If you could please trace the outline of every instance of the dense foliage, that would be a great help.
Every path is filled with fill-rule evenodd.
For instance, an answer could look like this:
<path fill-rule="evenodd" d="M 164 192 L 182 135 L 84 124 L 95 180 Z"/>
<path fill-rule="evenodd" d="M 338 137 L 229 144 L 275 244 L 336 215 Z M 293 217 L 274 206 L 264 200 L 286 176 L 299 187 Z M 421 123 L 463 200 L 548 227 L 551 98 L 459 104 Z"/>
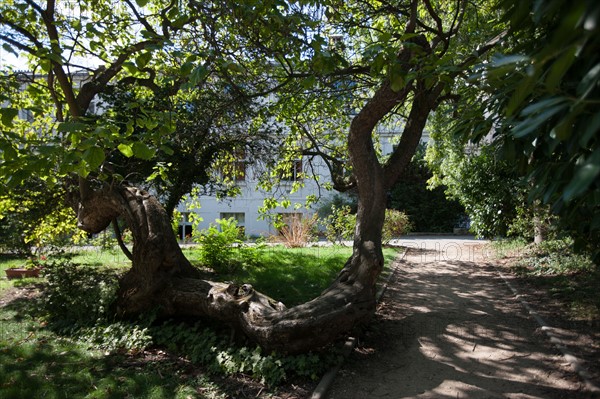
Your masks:
<path fill-rule="evenodd" d="M 466 215 L 463 206 L 455 199 L 448 199 L 444 187 L 428 187 L 428 182 L 433 175 L 424 159 L 425 153 L 425 147 L 420 147 L 404 174 L 392 188 L 389 197 L 388 207 L 402 211 L 408 216 L 412 225 L 412 231 L 419 232 L 428 232 L 451 233 L 455 227 L 460 227 L 465 223 Z"/>
<path fill-rule="evenodd" d="M 504 20 L 509 28 L 504 46 L 490 62 L 481 65 L 473 71 L 471 83 L 462 89 L 463 98 L 458 102 L 449 115 L 462 117 L 456 122 L 450 124 L 453 136 L 462 138 L 463 145 L 467 146 L 467 139 L 485 146 L 492 140 L 502 147 L 501 156 L 512 168 L 517 177 L 523 177 L 522 187 L 530 204 L 537 202 L 550 206 L 553 213 L 560 216 L 560 222 L 564 230 L 576 236 L 575 246 L 597 251 L 600 228 L 598 193 L 600 189 L 600 151 L 599 142 L 600 116 L 597 105 L 599 96 L 600 55 L 600 5 L 592 1 L 574 2 L 563 0 L 525 1 L 502 1 Z"/>

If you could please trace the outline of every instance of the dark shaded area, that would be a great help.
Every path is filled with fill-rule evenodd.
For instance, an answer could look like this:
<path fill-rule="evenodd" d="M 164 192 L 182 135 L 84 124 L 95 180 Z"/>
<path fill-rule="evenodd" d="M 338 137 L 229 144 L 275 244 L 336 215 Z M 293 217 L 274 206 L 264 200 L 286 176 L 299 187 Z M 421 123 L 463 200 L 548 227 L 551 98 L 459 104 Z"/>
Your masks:
<path fill-rule="evenodd" d="M 600 289 L 600 271 L 596 270 L 590 273 L 577 273 L 569 275 L 510 275 L 511 282 L 522 294 L 524 299 L 535 308 L 536 312 L 553 328 L 552 332 L 568 347 L 569 352 L 584 362 L 588 371 L 597 385 L 600 384 L 600 330 L 600 297 L 598 293 Z"/>
<path fill-rule="evenodd" d="M 464 209 L 458 201 L 446 199 L 445 187 L 437 187 L 433 190 L 427 189 L 427 181 L 432 177 L 432 173 L 427 166 L 424 159 L 425 147 L 421 145 L 410 164 L 400 178 L 389 192 L 388 208 L 400 210 L 408 215 L 413 227 L 412 231 L 421 232 L 452 233 L 454 227 L 458 227 L 461 222 L 466 219 L 466 214 Z"/>
<path fill-rule="evenodd" d="M 236 398 L 271 398 L 275 396 L 284 399 L 308 397 L 316 382 L 296 378 L 275 388 L 268 388 L 258 380 L 245 375 L 224 376 L 216 375 L 203 366 L 193 363 L 175 351 L 154 347 L 141 351 L 118 351 L 107 355 L 91 350 L 73 340 L 60 338 L 42 320 L 39 306 L 42 301 L 36 288 L 30 287 L 12 292 L 12 297 L 3 297 L 5 306 L 0 307 L 0 398 L 82 398 L 86 397 L 111 398 L 138 397 L 177 398 L 183 397 L 196 398 L 210 397 L 215 399 Z"/>
<path fill-rule="evenodd" d="M 555 362 L 556 350 L 538 330 L 538 326 L 527 314 L 505 285 L 492 266 L 480 266 L 472 262 L 452 261 L 422 262 L 418 257 L 399 268 L 394 281 L 390 284 L 374 321 L 369 327 L 332 388 L 330 399 L 376 397 L 431 397 L 440 398 L 469 397 L 476 398 L 505 397 L 515 395 L 550 398 L 587 398 L 592 396 L 576 388 L 581 386 L 576 376 Z"/>

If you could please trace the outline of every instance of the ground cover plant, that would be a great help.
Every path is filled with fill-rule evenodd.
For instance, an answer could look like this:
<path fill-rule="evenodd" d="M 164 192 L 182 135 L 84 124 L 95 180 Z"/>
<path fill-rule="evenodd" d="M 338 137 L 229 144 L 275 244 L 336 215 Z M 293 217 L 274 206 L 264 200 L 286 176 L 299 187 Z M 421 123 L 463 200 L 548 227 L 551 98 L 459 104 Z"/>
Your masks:
<path fill-rule="evenodd" d="M 195 324 L 171 320 L 156 322 L 151 315 L 133 322 L 116 321 L 107 310 L 116 290 L 117 276 L 128 268 L 128 260 L 115 250 L 92 251 L 88 250 L 49 260 L 44 278 L 19 281 L 21 288 L 18 299 L 8 301 L 15 293 L 14 282 L 4 282 L 0 297 L 4 306 L 0 307 L 0 397 L 122 397 L 129 395 L 144 397 L 230 397 L 237 382 L 228 382 L 217 376 L 232 375 L 253 377 L 257 395 L 265 385 L 273 387 L 284 382 L 286 378 L 315 379 L 339 359 L 337 352 L 312 353 L 296 356 L 283 356 L 273 353 L 264 353 L 256 346 L 232 336 L 231 331 L 223 326 Z M 223 279 L 239 280 L 255 285 L 274 298 L 291 304 L 304 302 L 318 295 L 338 273 L 342 260 L 347 258 L 352 249 L 347 247 L 317 247 L 288 249 L 281 246 L 253 246 L 252 257 L 232 273 L 220 275 Z M 201 263 L 204 258 L 197 248 L 186 249 L 188 257 L 207 274 L 215 273 Z M 1 270 L 24 260 L 2 258 L 0 263 Z M 388 265 L 397 254 L 397 250 L 389 248 L 385 252 Z"/>
<path fill-rule="evenodd" d="M 494 243 L 494 247 L 498 256 L 509 260 L 510 269 L 534 287 L 547 291 L 549 296 L 564 303 L 569 317 L 574 320 L 584 320 L 592 322 L 600 319 L 600 298 L 597 293 L 600 286 L 600 271 L 594 264 L 589 253 L 573 253 L 573 240 L 565 237 L 564 239 L 548 240 L 538 244 L 530 244 L 522 240 L 501 240 Z"/>

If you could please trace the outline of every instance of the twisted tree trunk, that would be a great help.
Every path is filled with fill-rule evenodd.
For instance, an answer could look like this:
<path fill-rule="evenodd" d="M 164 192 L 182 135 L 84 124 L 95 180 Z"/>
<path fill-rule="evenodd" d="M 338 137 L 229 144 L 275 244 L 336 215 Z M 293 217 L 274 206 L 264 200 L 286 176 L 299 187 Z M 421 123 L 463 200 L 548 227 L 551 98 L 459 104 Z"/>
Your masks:
<path fill-rule="evenodd" d="M 314 300 L 289 309 L 282 304 L 256 291 L 249 284 L 239 285 L 207 281 L 200 278 L 198 272 L 184 256 L 172 231 L 167 213 L 154 197 L 145 192 L 132 187 L 115 187 L 91 192 L 81 201 L 78 214 L 79 227 L 90 233 L 97 233 L 107 227 L 115 217 L 124 217 L 131 229 L 134 241 L 132 267 L 120 281 L 117 303 L 117 312 L 124 317 L 136 315 L 146 311 L 155 310 L 163 317 L 209 317 L 226 322 L 266 349 L 290 353 L 303 352 L 326 345 L 361 321 L 367 319 L 373 314 L 375 305 L 375 280 L 382 266 L 381 246 L 372 240 L 357 240 L 353 254 L 340 274 L 330 287 Z"/>
<path fill-rule="evenodd" d="M 353 253 L 333 283 L 318 297 L 304 304 L 288 309 L 283 304 L 256 291 L 250 285 L 227 284 L 203 280 L 182 253 L 171 228 L 167 214 L 158 201 L 147 193 L 132 187 L 107 188 L 99 191 L 82 190 L 82 198 L 79 210 L 79 226 L 87 232 L 96 233 L 107 227 L 115 217 L 124 217 L 132 231 L 134 243 L 132 269 L 121 279 L 116 309 L 123 316 L 136 315 L 149 310 L 158 311 L 160 316 L 171 317 L 205 316 L 226 322 L 266 349 L 289 353 L 303 352 L 327 345 L 359 323 L 368 319 L 374 314 L 375 306 L 376 281 L 383 268 L 382 235 L 388 189 L 396 180 L 409 162 L 416 149 L 428 116 L 443 88 L 441 84 L 428 89 L 422 81 L 398 91 L 392 90 L 389 82 L 385 82 L 352 121 L 348 138 L 348 146 L 359 199 Z M 381 165 L 377 157 L 372 139 L 372 132 L 378 122 L 401 102 L 405 101 L 413 91 L 415 98 L 398 148 L 385 166 Z M 398 58 L 409 60 L 411 50 L 407 47 Z M 425 48 L 428 42 L 416 38 Z"/>

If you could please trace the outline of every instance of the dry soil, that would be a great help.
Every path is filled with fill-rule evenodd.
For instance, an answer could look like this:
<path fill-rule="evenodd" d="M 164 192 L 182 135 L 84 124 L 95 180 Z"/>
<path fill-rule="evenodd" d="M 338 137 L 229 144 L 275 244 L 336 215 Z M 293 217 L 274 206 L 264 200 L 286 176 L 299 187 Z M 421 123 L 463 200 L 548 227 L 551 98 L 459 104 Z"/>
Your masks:
<path fill-rule="evenodd" d="M 327 397 L 331 399 L 398 398 L 587 398 L 592 396 L 558 350 L 548 339 L 499 275 L 495 263 L 483 242 L 472 240 L 422 238 L 406 241 L 402 243 L 410 248 L 404 260 L 395 263 L 396 270 L 382 299 L 375 320 L 364 334 L 354 352 L 341 369 Z"/>

